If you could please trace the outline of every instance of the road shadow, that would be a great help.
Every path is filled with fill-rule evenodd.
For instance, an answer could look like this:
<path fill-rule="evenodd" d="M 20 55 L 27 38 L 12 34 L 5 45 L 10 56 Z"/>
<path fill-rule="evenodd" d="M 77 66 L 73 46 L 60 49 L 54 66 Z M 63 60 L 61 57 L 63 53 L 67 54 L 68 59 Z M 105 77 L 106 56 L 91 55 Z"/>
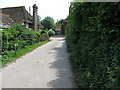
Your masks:
<path fill-rule="evenodd" d="M 58 40 L 61 41 L 61 46 L 58 46 L 57 48 L 57 46 L 53 48 L 50 54 L 55 58 L 55 61 L 51 63 L 50 64 L 50 68 L 52 68 L 56 70 L 57 70 L 56 76 L 57 74 L 57 79 L 54 80 L 49 82 L 48 85 L 49 87 L 58 88 L 75 88 L 74 79 L 74 78 L 71 67 L 70 62 L 68 59 L 68 55 L 66 45 L 66 43 L 64 39 L 60 40 L 62 39 Z"/>

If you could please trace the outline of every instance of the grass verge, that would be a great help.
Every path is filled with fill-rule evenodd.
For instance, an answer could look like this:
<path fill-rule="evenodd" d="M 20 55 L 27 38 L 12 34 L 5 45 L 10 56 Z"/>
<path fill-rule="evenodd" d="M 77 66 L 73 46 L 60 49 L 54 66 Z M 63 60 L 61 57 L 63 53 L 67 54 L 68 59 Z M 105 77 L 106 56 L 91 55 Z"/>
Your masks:
<path fill-rule="evenodd" d="M 52 40 L 47 40 L 49 41 L 46 41 L 38 43 L 31 45 L 28 46 L 21 50 L 16 52 L 16 55 L 15 52 L 12 51 L 8 52 L 7 57 L 5 59 L 4 58 L 2 62 L 0 59 L 0 67 L 3 67 L 12 62 L 13 62 L 17 61 L 15 60 L 26 54 L 32 51 L 38 47 L 49 42 L 50 41 Z"/>

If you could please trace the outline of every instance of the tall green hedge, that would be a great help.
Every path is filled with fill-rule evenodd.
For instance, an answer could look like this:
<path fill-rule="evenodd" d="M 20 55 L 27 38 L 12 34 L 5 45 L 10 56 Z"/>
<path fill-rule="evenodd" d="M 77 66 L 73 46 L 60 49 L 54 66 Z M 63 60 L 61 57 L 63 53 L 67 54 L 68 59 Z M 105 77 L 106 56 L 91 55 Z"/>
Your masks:
<path fill-rule="evenodd" d="M 77 73 L 76 75 L 77 77 L 76 79 L 79 87 L 90 88 L 120 88 L 120 2 L 101 2 L 103 3 L 97 2 L 82 2 L 84 3 L 77 2 L 73 2 L 75 3 L 71 3 L 70 13 L 68 19 L 68 27 L 66 39 L 67 41 L 68 49 L 70 52 L 71 59 Z"/>

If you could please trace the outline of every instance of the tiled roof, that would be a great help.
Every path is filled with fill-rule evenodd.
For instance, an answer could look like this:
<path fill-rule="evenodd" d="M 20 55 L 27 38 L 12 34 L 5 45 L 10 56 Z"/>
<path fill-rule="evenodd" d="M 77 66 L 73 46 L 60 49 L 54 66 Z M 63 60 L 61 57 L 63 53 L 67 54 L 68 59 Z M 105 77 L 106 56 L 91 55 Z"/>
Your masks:
<path fill-rule="evenodd" d="M 14 7 L 2 8 L 2 13 L 9 15 L 9 17 L 15 21 L 16 22 L 24 23 L 22 22 L 32 23 L 32 17 L 27 11 L 24 6 L 19 6 L 21 7 Z"/>
<path fill-rule="evenodd" d="M 15 22 L 13 19 L 11 19 L 9 15 L 5 14 L 2 13 L 2 22 L 0 23 L 0 27 L 3 28 L 7 28 L 11 26 L 11 25 L 16 23 Z"/>

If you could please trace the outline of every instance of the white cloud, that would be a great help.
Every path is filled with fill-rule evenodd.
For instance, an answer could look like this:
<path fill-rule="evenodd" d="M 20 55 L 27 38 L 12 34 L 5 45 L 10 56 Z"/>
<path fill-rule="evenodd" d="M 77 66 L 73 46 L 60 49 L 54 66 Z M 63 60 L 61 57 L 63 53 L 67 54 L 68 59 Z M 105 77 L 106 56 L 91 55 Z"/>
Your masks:
<path fill-rule="evenodd" d="M 70 3 L 71 0 L 36 0 L 37 2 L 38 9 L 38 13 L 42 18 L 42 19 L 46 16 L 50 16 L 54 18 L 55 20 L 60 19 L 65 19 L 68 15 L 69 11 L 69 7 Z M 4 7 L 8 7 L 21 6 L 26 6 L 26 9 L 29 10 L 29 6 L 31 6 L 31 8 L 34 3 L 35 5 L 35 0 L 0 0 L 0 8 Z"/>

